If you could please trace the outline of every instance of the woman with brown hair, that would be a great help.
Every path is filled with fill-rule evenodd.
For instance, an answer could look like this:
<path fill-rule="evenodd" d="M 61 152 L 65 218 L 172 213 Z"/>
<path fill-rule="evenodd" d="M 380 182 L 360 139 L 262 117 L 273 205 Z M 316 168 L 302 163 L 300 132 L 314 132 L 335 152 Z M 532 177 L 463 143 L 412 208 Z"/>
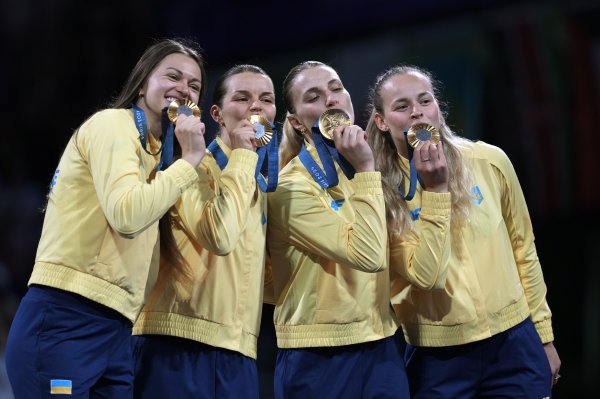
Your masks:
<path fill-rule="evenodd" d="M 200 102 L 205 81 L 204 64 L 197 45 L 174 40 L 162 40 L 149 47 L 142 55 L 112 107 L 95 113 L 80 126 L 68 142 L 52 180 L 43 228 L 28 291 L 22 301 L 12 324 L 7 347 L 7 370 L 16 399 L 58 395 L 133 398 L 133 368 L 131 329 L 156 279 L 159 267 L 159 221 L 189 187 L 199 180 L 195 169 L 205 155 L 204 126 L 198 117 L 181 115 L 175 128 L 164 119 L 165 108 L 174 100 Z M 171 257 L 175 275 L 184 281 L 189 272 L 178 258 L 170 230 L 170 221 L 161 232 L 161 255 Z M 181 157 L 173 162 L 173 134 L 181 147 Z"/>

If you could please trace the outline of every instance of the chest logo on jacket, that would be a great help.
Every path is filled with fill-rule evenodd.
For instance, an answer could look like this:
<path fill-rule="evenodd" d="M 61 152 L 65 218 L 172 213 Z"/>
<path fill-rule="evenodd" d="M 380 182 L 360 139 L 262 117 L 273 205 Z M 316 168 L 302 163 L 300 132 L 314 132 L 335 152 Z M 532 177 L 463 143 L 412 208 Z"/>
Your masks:
<path fill-rule="evenodd" d="M 472 200 L 473 204 L 480 205 L 483 201 L 484 198 L 480 189 L 479 186 L 475 185 L 472 189 L 471 191 L 474 197 L 473 202 Z"/>
<path fill-rule="evenodd" d="M 343 204 L 344 200 L 345 199 L 340 199 L 336 200 L 332 200 L 330 206 L 331 204 L 332 209 L 336 211 L 337 213 Z"/>
<path fill-rule="evenodd" d="M 415 221 L 419 219 L 419 216 L 421 209 L 420 207 L 410 211 L 410 213 L 412 221 Z"/>

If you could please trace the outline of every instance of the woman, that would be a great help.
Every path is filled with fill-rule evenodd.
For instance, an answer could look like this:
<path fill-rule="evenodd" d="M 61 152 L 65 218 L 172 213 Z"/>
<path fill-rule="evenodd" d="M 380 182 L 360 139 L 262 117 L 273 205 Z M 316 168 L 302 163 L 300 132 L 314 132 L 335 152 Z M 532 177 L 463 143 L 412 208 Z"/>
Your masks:
<path fill-rule="evenodd" d="M 308 61 L 295 66 L 288 74 L 283 84 L 284 101 L 288 111 L 281 151 L 281 167 L 278 189 L 269 196 L 268 244 L 272 263 L 276 304 L 274 317 L 278 348 L 275 376 L 275 396 L 279 398 L 346 397 L 408 398 L 405 371 L 398 344 L 394 336 L 398 326 L 390 306 L 389 277 L 387 270 L 385 211 L 379 172 L 375 172 L 373 156 L 361 127 L 343 124 L 333 130 L 335 148 L 355 170 L 355 176 L 349 180 L 337 166 L 324 182 L 321 169 L 328 160 L 319 157 L 315 144 L 320 145 L 320 132 L 310 130 L 325 110 L 338 109 L 345 112 L 352 122 L 354 113 L 350 96 L 335 70 L 320 62 Z"/>
<path fill-rule="evenodd" d="M 536 398 L 549 397 L 553 378 L 557 380 L 560 362 L 553 344 L 551 314 L 545 299 L 546 288 L 534 244 L 531 224 L 522 191 L 509 159 L 499 148 L 480 142 L 471 142 L 455 135 L 446 124 L 429 74 L 415 67 L 400 66 L 389 69 L 378 77 L 371 93 L 372 113 L 367 132 L 386 187 L 386 203 L 393 231 L 419 233 L 422 246 L 437 246 L 441 235 L 424 226 L 430 222 L 431 212 L 426 211 L 430 197 L 428 190 L 434 190 L 449 172 L 447 186 L 451 196 L 451 245 L 445 277 L 439 281 L 441 290 L 428 291 L 419 286 L 411 270 L 419 257 L 397 261 L 390 266 L 398 272 L 393 277 L 392 302 L 408 343 L 406 358 L 412 398 L 462 398 L 485 397 Z M 422 123 L 435 127 L 441 136 L 441 143 L 422 145 L 413 151 L 405 137 L 406 130 Z M 402 199 L 399 193 L 403 186 L 405 195 L 410 173 L 412 157 L 422 176 L 438 176 L 419 183 L 412 199 Z"/>
<path fill-rule="evenodd" d="M 131 341 L 131 328 L 158 273 L 159 220 L 187 189 L 199 180 L 195 170 L 205 153 L 204 126 L 199 118 L 182 116 L 174 132 L 181 147 L 181 158 L 169 165 L 169 136 L 163 137 L 169 126 L 161 123 L 162 110 L 173 100 L 200 102 L 205 78 L 203 61 L 195 44 L 163 39 L 144 52 L 111 108 L 95 113 L 79 127 L 68 143 L 55 174 L 49 195 L 44 224 L 28 291 L 22 301 L 12 324 L 7 349 L 8 374 L 16 398 L 46 397 L 52 394 L 68 394 L 78 397 L 94 396 L 127 398 L 133 396 L 133 375 Z M 167 235 L 160 234 L 166 257 L 175 253 Z M 184 280 L 186 271 L 179 267 L 174 273 Z"/>
<path fill-rule="evenodd" d="M 270 78 L 261 68 L 251 65 L 238 65 L 227 71 L 217 82 L 210 114 L 220 127 L 219 135 L 208 148 L 210 152 L 203 160 L 198 171 L 199 180 L 176 204 L 172 212 L 175 223 L 173 229 L 181 254 L 193 269 L 193 280 L 182 288 L 170 274 L 161 274 L 148 302 L 134 327 L 134 334 L 140 335 L 136 350 L 136 371 L 135 396 L 139 398 L 191 397 L 196 398 L 258 398 L 258 379 L 256 366 L 257 344 L 261 313 L 265 262 L 266 196 L 260 190 L 255 177 L 257 168 L 256 129 L 247 119 L 255 114 L 273 122 L 276 112 L 273 84 Z"/>

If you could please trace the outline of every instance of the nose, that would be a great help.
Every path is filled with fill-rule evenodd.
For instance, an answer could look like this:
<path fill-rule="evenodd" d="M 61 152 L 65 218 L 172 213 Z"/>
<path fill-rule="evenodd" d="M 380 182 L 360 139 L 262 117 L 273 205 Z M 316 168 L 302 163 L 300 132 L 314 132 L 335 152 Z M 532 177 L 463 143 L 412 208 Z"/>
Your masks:
<path fill-rule="evenodd" d="M 181 81 L 178 86 L 177 89 L 177 90 L 181 95 L 183 98 L 184 99 L 188 99 L 190 96 L 190 89 L 187 83 L 187 81 Z"/>
<path fill-rule="evenodd" d="M 328 92 L 327 94 L 326 101 L 326 107 L 328 108 L 332 108 L 338 105 L 339 103 L 338 99 L 337 98 L 336 93 L 332 92 Z"/>
<path fill-rule="evenodd" d="M 256 100 L 253 100 L 250 107 L 250 111 L 253 112 L 258 112 L 262 110 L 262 105 L 260 100 L 258 99 L 254 99 Z"/>
<path fill-rule="evenodd" d="M 418 105 L 413 105 L 410 117 L 413 119 L 418 119 L 422 117 L 423 116 L 423 112 L 422 111 L 419 107 Z"/>

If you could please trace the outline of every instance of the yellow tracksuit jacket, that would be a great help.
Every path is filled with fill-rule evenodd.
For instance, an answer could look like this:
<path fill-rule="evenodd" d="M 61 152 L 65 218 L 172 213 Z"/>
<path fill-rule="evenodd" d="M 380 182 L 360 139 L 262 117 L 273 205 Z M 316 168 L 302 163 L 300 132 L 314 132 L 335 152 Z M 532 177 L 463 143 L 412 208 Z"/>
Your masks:
<path fill-rule="evenodd" d="M 217 347 L 236 351 L 248 357 L 255 358 L 261 315 L 265 265 L 266 197 L 257 187 L 254 173 L 258 157 L 256 153 L 243 149 L 231 150 L 217 137 L 221 149 L 229 159 L 227 165 L 222 172 L 210 152 L 205 156 L 198 170 L 199 180 L 194 186 L 185 192 L 177 203 L 173 214 L 175 221 L 174 233 L 179 249 L 193 270 L 194 278 L 190 298 L 179 298 L 171 281 L 158 281 L 133 330 L 134 334 L 154 334 L 174 336 L 193 340 Z"/>
<path fill-rule="evenodd" d="M 390 281 L 387 269 L 387 239 L 384 202 L 379 172 L 359 173 L 350 181 L 337 169 L 340 182 L 336 187 L 324 190 L 315 182 L 299 159 L 295 157 L 281 170 L 277 190 L 269 195 L 268 203 L 269 217 L 267 239 L 271 258 L 276 304 L 274 317 L 278 346 L 284 348 L 340 346 L 377 340 L 393 335 L 398 325 L 390 305 Z M 314 147 L 306 145 L 313 159 L 320 163 Z"/>
<path fill-rule="evenodd" d="M 117 311 L 133 322 L 137 317 L 157 276 L 159 263 L 158 220 L 198 178 L 196 171 L 187 161 L 178 160 L 165 170 L 154 174 L 159 158 L 147 154 L 141 145 L 131 110 L 121 109 L 108 109 L 96 113 L 86 121 L 70 139 L 58 165 L 49 195 L 44 222 L 33 271 L 29 283 L 50 286 L 81 295 Z M 149 149 L 155 153 L 160 145 L 149 136 Z"/>
<path fill-rule="evenodd" d="M 550 310 L 546 301 L 546 288 L 535 246 L 531 222 L 522 191 L 513 167 L 505 153 L 498 148 L 479 141 L 463 153 L 473 175 L 473 204 L 469 223 L 451 235 L 451 247 L 443 289 L 427 290 L 417 285 L 408 277 L 406 269 L 410 263 L 397 262 L 390 267 L 396 271 L 392 278 L 392 303 L 403 328 L 407 342 L 417 346 L 446 346 L 463 344 L 487 338 L 511 328 L 530 316 L 544 344 L 553 340 Z M 420 187 L 415 196 L 408 207 L 413 211 L 425 205 L 426 194 Z M 401 158 L 403 172 L 408 176 L 408 159 Z M 416 227 L 425 223 L 428 216 L 422 213 Z M 435 236 L 425 238 L 435 244 Z"/>

